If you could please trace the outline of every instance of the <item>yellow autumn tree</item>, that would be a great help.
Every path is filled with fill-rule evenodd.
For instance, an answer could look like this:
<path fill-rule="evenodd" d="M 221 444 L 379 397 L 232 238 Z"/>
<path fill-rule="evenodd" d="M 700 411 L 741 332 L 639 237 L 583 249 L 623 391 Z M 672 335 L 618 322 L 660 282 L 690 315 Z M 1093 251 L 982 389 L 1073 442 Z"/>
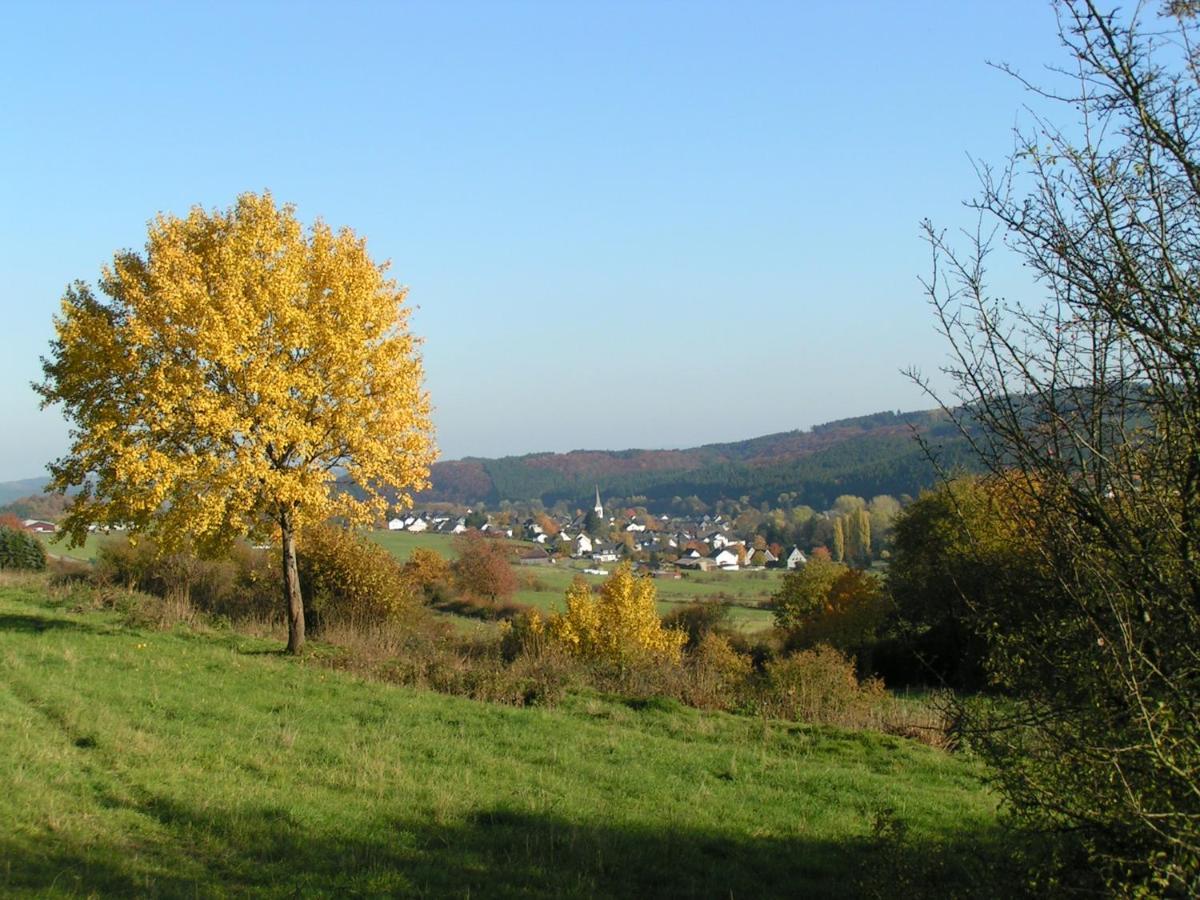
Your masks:
<path fill-rule="evenodd" d="M 594 594 L 586 579 L 576 578 L 566 592 L 567 612 L 550 617 L 549 632 L 577 655 L 624 664 L 647 658 L 663 659 L 678 663 L 687 636 L 683 631 L 664 628 L 656 608 L 656 589 L 651 578 L 634 576 L 630 563 L 622 563 L 601 586 L 599 594 Z"/>
<path fill-rule="evenodd" d="M 336 232 L 321 221 L 304 230 L 290 205 L 277 206 L 270 194 L 247 194 L 226 210 L 192 209 L 185 218 L 161 214 L 149 223 L 145 253 L 119 252 L 101 274 L 98 298 L 83 281 L 67 288 L 39 390 L 45 405 L 60 404 L 73 429 L 70 452 L 50 466 L 52 490 L 80 489 L 62 526 L 74 542 L 82 541 L 90 524 L 123 525 L 168 547 L 187 540 L 201 548 L 217 549 L 240 537 L 280 537 L 290 652 L 299 653 L 304 643 L 304 616 L 296 559 L 296 538 L 301 528 L 337 515 L 354 524 L 377 520 L 391 505 L 411 502 L 407 491 L 424 487 L 435 452 L 417 341 L 409 332 L 405 293 L 368 254 L 365 241 L 348 228 Z"/>

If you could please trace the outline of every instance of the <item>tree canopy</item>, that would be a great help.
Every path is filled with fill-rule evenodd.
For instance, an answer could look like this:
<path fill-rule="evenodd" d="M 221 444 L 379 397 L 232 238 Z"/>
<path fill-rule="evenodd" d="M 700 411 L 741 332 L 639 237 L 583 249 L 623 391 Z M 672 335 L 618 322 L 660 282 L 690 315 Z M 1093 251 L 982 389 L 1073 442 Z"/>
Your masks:
<path fill-rule="evenodd" d="M 244 194 L 227 210 L 192 209 L 184 218 L 162 213 L 150 222 L 144 253 L 121 251 L 101 273 L 99 297 L 81 281 L 66 290 L 39 392 L 45 405 L 60 403 L 73 429 L 70 452 L 50 466 L 53 490 L 80 489 L 61 528 L 80 542 L 91 524 L 122 525 L 154 536 L 167 547 L 188 540 L 203 548 L 222 547 L 238 536 L 282 538 L 285 593 L 289 620 L 289 649 L 298 653 L 304 643 L 304 621 L 295 561 L 295 538 L 302 526 L 336 516 L 354 524 L 376 520 L 385 514 L 393 490 L 404 504 L 410 490 L 423 488 L 435 453 L 417 341 L 409 332 L 405 293 L 368 254 L 365 241 L 348 228 L 336 232 L 319 219 L 305 231 L 290 205 L 277 206 L 270 194 Z"/>

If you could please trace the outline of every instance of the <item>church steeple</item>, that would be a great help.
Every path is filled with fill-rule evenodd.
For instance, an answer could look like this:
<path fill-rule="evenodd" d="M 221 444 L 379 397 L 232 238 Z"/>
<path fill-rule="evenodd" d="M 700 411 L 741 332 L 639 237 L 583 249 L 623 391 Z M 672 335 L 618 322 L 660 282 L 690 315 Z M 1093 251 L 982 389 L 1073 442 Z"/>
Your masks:
<path fill-rule="evenodd" d="M 603 520 L 604 513 L 597 484 L 596 489 L 596 502 L 594 510 L 598 519 Z"/>

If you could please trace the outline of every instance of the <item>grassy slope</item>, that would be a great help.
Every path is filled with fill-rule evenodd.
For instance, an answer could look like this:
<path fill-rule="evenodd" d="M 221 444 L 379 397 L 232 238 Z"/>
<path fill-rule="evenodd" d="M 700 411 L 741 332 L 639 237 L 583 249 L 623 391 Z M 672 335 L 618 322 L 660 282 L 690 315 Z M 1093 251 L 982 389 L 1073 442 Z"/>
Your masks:
<path fill-rule="evenodd" d="M 0 894 L 323 895 L 328 894 L 757 896 L 856 893 L 855 879 L 878 868 L 862 865 L 873 820 L 890 808 L 912 838 L 906 853 L 928 853 L 937 860 L 973 858 L 953 847 L 991 829 L 995 810 L 970 763 L 902 740 L 675 709 L 636 711 L 611 699 L 575 697 L 558 710 L 508 708 L 372 683 L 293 661 L 250 638 L 136 631 L 120 625 L 113 613 L 71 613 L 47 608 L 42 587 L 10 581 L 0 592 L 0 769 L 7 775 L 0 806 Z"/>

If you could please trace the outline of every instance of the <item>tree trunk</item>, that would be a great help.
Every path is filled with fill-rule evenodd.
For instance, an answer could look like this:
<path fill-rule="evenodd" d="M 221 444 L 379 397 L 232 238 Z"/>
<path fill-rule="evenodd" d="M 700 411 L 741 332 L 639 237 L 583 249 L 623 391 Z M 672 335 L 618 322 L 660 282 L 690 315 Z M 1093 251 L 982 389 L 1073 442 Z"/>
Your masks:
<path fill-rule="evenodd" d="M 280 516 L 282 543 L 284 587 L 284 599 L 289 631 L 287 652 L 298 656 L 302 651 L 305 640 L 305 618 L 297 563 L 295 526 L 292 512 L 286 509 Z"/>

